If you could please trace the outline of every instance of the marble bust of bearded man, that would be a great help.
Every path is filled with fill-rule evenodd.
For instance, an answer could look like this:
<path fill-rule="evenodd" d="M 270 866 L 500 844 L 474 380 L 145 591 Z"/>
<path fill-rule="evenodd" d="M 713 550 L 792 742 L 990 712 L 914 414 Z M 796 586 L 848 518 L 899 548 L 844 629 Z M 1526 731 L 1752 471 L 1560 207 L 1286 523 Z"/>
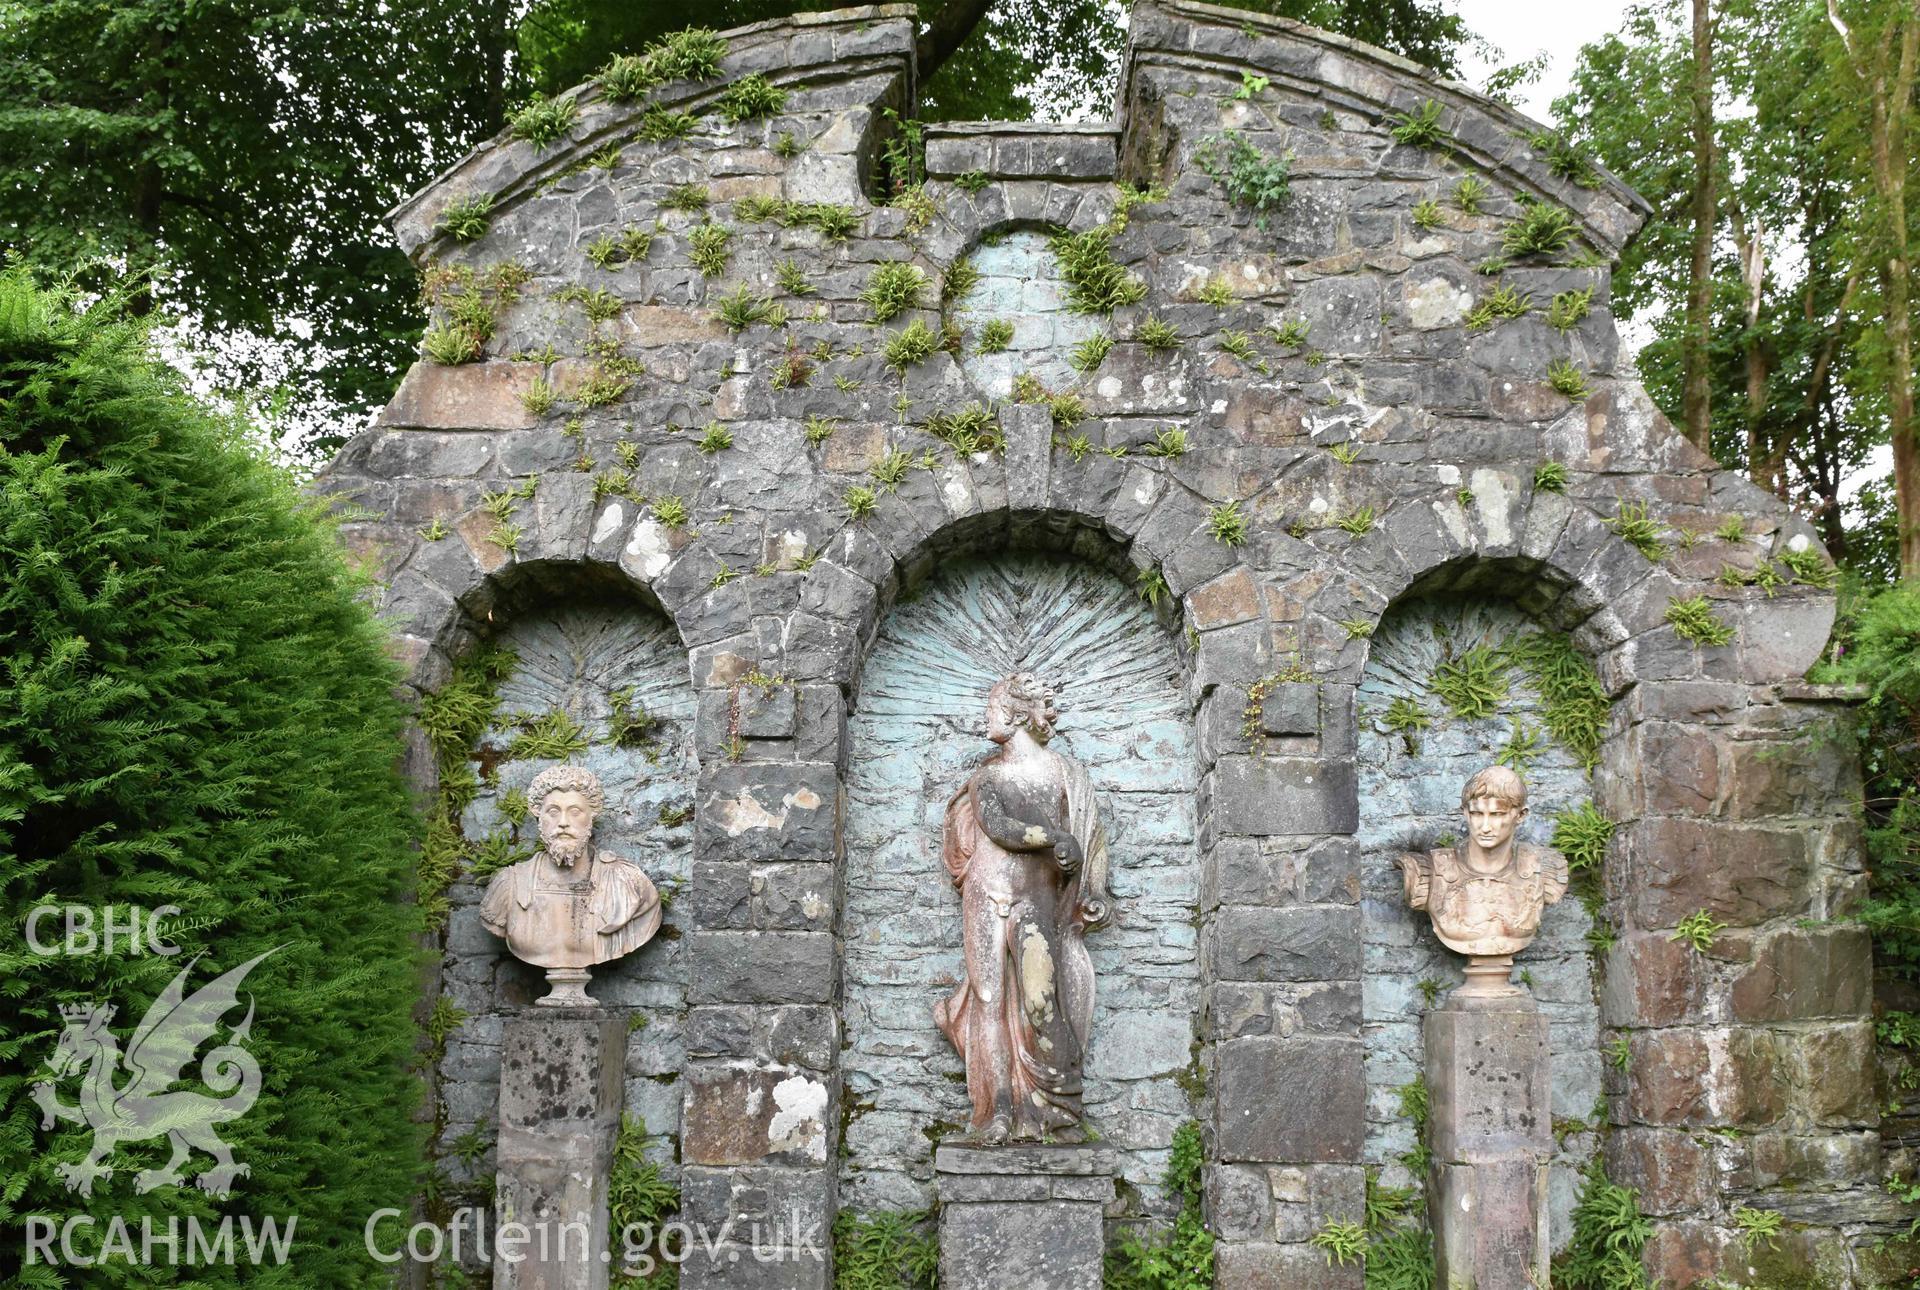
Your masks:
<path fill-rule="evenodd" d="M 541 771 L 526 793 L 538 822 L 543 847 L 532 857 L 509 866 L 492 877 L 480 908 L 482 924 L 505 941 L 516 958 L 544 969 L 552 990 L 535 1003 L 544 1006 L 591 1006 L 594 1001 L 585 992 L 591 966 L 622 957 L 649 941 L 660 927 L 662 913 L 658 890 L 638 865 L 592 846 L 593 827 L 605 804 L 599 778 L 585 768 L 563 765 Z"/>

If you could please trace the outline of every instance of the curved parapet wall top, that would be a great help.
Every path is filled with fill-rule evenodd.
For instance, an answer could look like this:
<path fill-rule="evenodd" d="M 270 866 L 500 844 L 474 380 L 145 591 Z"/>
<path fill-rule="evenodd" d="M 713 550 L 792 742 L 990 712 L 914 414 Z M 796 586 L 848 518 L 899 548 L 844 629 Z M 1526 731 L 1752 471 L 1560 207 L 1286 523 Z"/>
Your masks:
<path fill-rule="evenodd" d="M 436 237 L 435 226 L 444 208 L 455 200 L 482 195 L 492 198 L 496 210 L 558 178 L 579 170 L 597 149 L 634 138 L 648 109 L 707 112 L 730 84 L 741 77 L 760 72 L 780 88 L 821 90 L 840 107 L 847 94 L 839 88 L 854 82 L 861 100 L 880 97 L 877 88 L 898 82 L 903 107 L 913 101 L 914 46 L 913 5 L 888 4 L 797 15 L 729 30 L 719 78 L 709 82 L 673 81 L 631 102 L 613 102 L 590 80 L 557 97 L 579 105 L 574 124 L 560 140 L 543 148 L 505 131 L 483 143 L 386 216 L 402 249 L 418 263 Z M 847 140 L 841 160 L 849 163 L 860 140 Z"/>
<path fill-rule="evenodd" d="M 1188 0 L 1140 0 L 1134 5 L 1118 100 L 1119 126 L 986 122 L 934 126 L 929 170 L 936 174 L 979 169 L 990 175 L 1045 174 L 1045 152 L 993 149 L 996 135 L 1020 145 L 1041 137 L 1054 147 L 1109 148 L 1105 136 L 1118 133 L 1124 178 L 1127 157 L 1139 158 L 1150 120 L 1135 97 L 1142 74 L 1159 67 L 1181 72 L 1236 66 L 1314 89 L 1346 109 L 1385 119 L 1437 102 L 1451 146 L 1516 191 L 1556 201 L 1579 215 L 1589 242 L 1616 257 L 1651 210 L 1643 198 L 1602 169 L 1591 188 L 1561 178 L 1536 155 L 1530 138 L 1542 127 L 1510 106 L 1388 51 L 1295 21 Z M 721 76 L 710 82 L 673 81 L 630 103 L 611 102 L 591 80 L 558 96 L 579 105 L 574 126 L 555 144 L 541 148 L 506 131 L 481 144 L 386 216 L 404 252 L 418 260 L 435 237 L 435 223 L 449 202 L 474 195 L 491 196 L 497 208 L 579 168 L 596 149 L 632 137 L 647 109 L 709 109 L 731 81 L 758 71 L 786 89 L 854 82 L 873 76 L 895 83 L 903 108 L 914 102 L 914 7 L 892 4 L 802 14 L 729 30 Z M 1078 176 L 1089 169 L 1078 155 L 1065 170 Z"/>
<path fill-rule="evenodd" d="M 657 599 L 691 648 L 712 648 L 763 612 L 741 587 L 826 583 L 841 568 L 883 602 L 961 538 L 1042 515 L 1109 533 L 1151 588 L 1190 608 L 1201 637 L 1262 603 L 1308 668 L 1354 675 L 1366 636 L 1353 630 L 1425 571 L 1465 555 L 1509 556 L 1535 512 L 1552 534 L 1578 532 L 1554 590 L 1581 596 L 1564 625 L 1613 616 L 1593 642 L 1620 681 L 1724 666 L 1675 636 L 1668 604 L 1708 602 L 1747 620 L 1741 666 L 1756 682 L 1796 678 L 1819 655 L 1834 613 L 1823 565 L 1781 589 L 1778 560 L 1806 562 L 1817 534 L 1782 503 L 1692 448 L 1628 372 L 1610 314 L 1608 261 L 1644 216 L 1644 203 L 1602 174 L 1566 183 L 1530 153 L 1525 119 L 1401 59 L 1300 25 L 1174 0 L 1137 5 L 1120 124 L 954 123 L 928 130 L 927 184 L 907 203 L 875 204 L 869 179 L 893 109 L 907 109 L 914 82 L 913 19 L 907 7 L 859 9 L 735 29 L 713 81 L 666 83 L 632 106 L 580 87 L 573 128 L 545 148 L 503 136 L 477 149 L 394 216 L 403 244 L 428 273 L 437 313 L 431 342 L 379 419 L 325 471 L 322 486 L 382 516 L 343 530 L 379 555 L 396 621 L 428 686 L 526 568 L 597 561 Z M 1209 141 L 1231 135 L 1268 165 L 1288 156 L 1286 207 L 1253 211 L 1202 164 Z M 1573 211 L 1557 247 L 1510 253 L 1505 242 L 1531 200 Z M 780 112 L 728 122 L 722 96 L 754 74 L 788 91 Z M 458 245 L 433 229 L 448 202 L 477 194 L 493 203 L 485 229 Z M 1432 101 L 1445 137 L 1425 146 L 1394 135 L 1396 122 Z M 699 120 L 682 136 L 650 138 L 645 118 L 657 108 Z M 851 677 L 861 648 L 856 631 L 834 674 Z"/>
<path fill-rule="evenodd" d="M 1306 88 L 1341 108 L 1390 122 L 1432 100 L 1442 109 L 1438 123 L 1454 149 L 1514 190 L 1562 204 L 1579 217 L 1588 241 L 1614 259 L 1652 209 L 1634 190 L 1596 166 L 1594 187 L 1579 186 L 1553 172 L 1536 154 L 1529 139 L 1544 128 L 1512 107 L 1388 51 L 1292 20 L 1188 0 L 1141 0 L 1133 6 L 1127 56 L 1119 91 L 1123 178 L 1128 172 L 1127 158 L 1139 158 L 1151 117 L 1140 109 L 1139 80 L 1155 68 L 1191 76 L 1194 71 L 1242 68 L 1260 73 L 1280 84 Z"/>

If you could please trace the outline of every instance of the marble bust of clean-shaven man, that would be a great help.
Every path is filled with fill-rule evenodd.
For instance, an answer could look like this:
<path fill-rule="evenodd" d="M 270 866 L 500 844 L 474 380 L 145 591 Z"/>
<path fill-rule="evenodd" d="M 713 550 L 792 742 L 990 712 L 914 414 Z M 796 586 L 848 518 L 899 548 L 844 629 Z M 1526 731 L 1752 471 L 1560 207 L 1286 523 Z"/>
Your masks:
<path fill-rule="evenodd" d="M 1513 957 L 1535 939 L 1545 907 L 1562 899 L 1568 884 L 1568 863 L 1560 852 L 1519 841 L 1514 834 L 1527 814 L 1527 790 L 1521 775 L 1506 766 L 1491 766 L 1471 776 L 1461 795 L 1466 835 L 1460 844 L 1400 857 L 1408 904 L 1429 914 L 1436 936 L 1449 948 L 1468 956 L 1467 982 L 1458 993 L 1465 996 L 1496 997 L 1524 992 L 1509 980 Z"/>

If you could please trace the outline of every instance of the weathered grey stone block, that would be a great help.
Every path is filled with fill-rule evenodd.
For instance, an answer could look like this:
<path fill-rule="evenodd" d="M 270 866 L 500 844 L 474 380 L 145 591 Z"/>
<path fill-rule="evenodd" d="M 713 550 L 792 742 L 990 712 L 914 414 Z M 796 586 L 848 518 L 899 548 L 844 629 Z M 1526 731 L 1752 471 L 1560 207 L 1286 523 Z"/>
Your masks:
<path fill-rule="evenodd" d="M 1261 704 L 1261 723 L 1263 731 L 1269 735 L 1314 735 L 1321 731 L 1320 686 L 1312 683 L 1288 682 L 1273 687 Z"/>
<path fill-rule="evenodd" d="M 702 931 L 687 936 L 690 975 L 689 996 L 693 1003 L 824 1003 L 833 997 L 837 939 L 831 933 L 796 931 Z"/>
<path fill-rule="evenodd" d="M 1221 756 L 1215 769 L 1214 804 L 1216 827 L 1224 834 L 1295 836 L 1353 832 L 1358 824 L 1358 804 L 1355 774 L 1352 762 L 1269 757 Z"/>
<path fill-rule="evenodd" d="M 1090 1146 L 983 1148 L 943 1145 L 936 1152 L 935 1165 L 940 1203 L 941 1286 L 955 1290 L 999 1290 L 1018 1285 L 1044 1290 L 1098 1290 L 1102 1283 L 1104 1204 L 1111 1199 L 1113 1162 L 1109 1152 Z"/>
<path fill-rule="evenodd" d="M 1429 1142 L 1435 1161 L 1428 1181 L 1429 1203 L 1435 1234 L 1437 1281 L 1473 1290 L 1546 1283 L 1550 1253 L 1547 1161 L 1553 1150 L 1549 1084 L 1547 1019 L 1530 998 L 1448 999 L 1426 1018 L 1426 1075 L 1430 1097 Z"/>
<path fill-rule="evenodd" d="M 690 1165 L 682 1172 L 682 1217 L 705 1227 L 712 1249 L 697 1236 L 689 1242 L 680 1277 L 681 1286 L 724 1287 L 728 1290 L 823 1290 L 827 1288 L 834 1192 L 831 1171 L 805 1168 L 711 1167 Z"/>
<path fill-rule="evenodd" d="M 1216 1143 L 1222 1161 L 1262 1161 L 1286 1163 L 1350 1162 L 1358 1159 L 1365 1128 L 1363 1046 L 1357 1039 L 1296 1035 L 1287 1039 L 1250 1037 L 1218 1044 Z"/>
<path fill-rule="evenodd" d="M 702 774 L 702 803 L 696 817 L 698 832 L 696 843 L 703 857 L 719 860 L 829 860 L 834 854 L 836 808 L 839 791 L 832 764 L 803 763 L 795 764 L 723 765 Z"/>
<path fill-rule="evenodd" d="M 1349 979 L 1359 977 L 1361 961 L 1360 911 L 1355 905 L 1299 905 L 1283 907 L 1224 907 L 1216 924 L 1216 970 L 1221 978 L 1231 980 L 1284 981 Z"/>
<path fill-rule="evenodd" d="M 624 1016 L 605 1009 L 533 1010 L 507 1018 L 502 1039 L 494 1273 L 495 1290 L 604 1290 L 609 1281 L 609 1221 L 605 1185 L 619 1126 L 627 1028 Z M 524 1246 L 512 1239 L 518 1234 L 509 1224 L 524 1225 Z"/>

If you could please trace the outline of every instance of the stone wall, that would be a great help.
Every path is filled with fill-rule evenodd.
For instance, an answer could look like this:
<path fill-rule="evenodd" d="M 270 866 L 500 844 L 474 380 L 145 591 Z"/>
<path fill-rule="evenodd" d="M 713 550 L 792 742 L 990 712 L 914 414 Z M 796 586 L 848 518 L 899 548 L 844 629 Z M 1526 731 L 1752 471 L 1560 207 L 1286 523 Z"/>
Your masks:
<path fill-rule="evenodd" d="M 1358 1286 L 1309 1242 L 1325 1222 L 1359 1217 L 1370 1145 L 1367 865 L 1357 701 L 1382 615 L 1406 594 L 1506 601 L 1570 638 L 1595 665 L 1613 707 L 1592 794 L 1618 828 L 1605 865 L 1602 914 L 1619 938 L 1601 965 L 1600 1042 L 1629 1059 L 1604 1068 L 1607 1165 L 1657 1220 L 1647 1263 L 1661 1285 L 1745 1275 L 1736 1209 L 1779 1209 L 1794 1225 L 1783 1253 L 1837 1286 L 1857 1282 L 1879 1206 L 1865 934 L 1848 920 L 1863 895 L 1854 769 L 1818 732 L 1837 696 L 1803 684 L 1835 612 L 1811 526 L 1693 450 L 1618 367 L 1608 268 L 1645 208 L 1603 173 L 1585 187 L 1551 171 L 1523 117 L 1393 56 L 1284 21 L 1175 0 L 1137 5 L 1113 126 L 934 127 L 918 199 L 876 206 L 887 117 L 914 101 L 912 12 L 903 6 L 809 15 L 732 32 L 715 81 L 666 83 L 628 104 L 581 86 L 573 128 L 546 147 L 503 134 L 394 212 L 395 235 L 436 287 L 442 327 L 491 320 L 472 362 L 416 364 L 376 427 L 352 440 L 319 484 L 356 515 L 342 531 L 375 568 L 398 651 L 420 693 L 542 600 L 566 604 L 582 570 L 621 584 L 668 619 L 694 693 L 695 819 L 688 887 L 674 913 L 686 983 L 680 1146 L 686 1215 L 711 1225 L 790 1211 L 827 1221 L 840 1204 L 840 1124 L 861 1084 L 847 1005 L 871 990 L 844 942 L 866 916 L 845 896 L 866 757 L 859 702 L 891 608 L 958 556 L 1037 550 L 1115 568 L 1169 625 L 1194 744 L 1199 1050 L 1191 1084 L 1207 1090 L 1208 1205 L 1223 1286 Z M 1034 236 L 1056 225 L 1105 243 L 1112 311 L 1062 318 Z M 982 362 L 972 294 L 942 311 L 940 283 L 968 255 L 983 272 L 979 309 L 1014 309 L 1015 337 L 1050 337 L 1024 357 Z M 1267 213 L 1234 204 L 1215 174 L 1237 141 L 1290 164 L 1290 198 Z M 822 1286 L 828 1272 L 757 1263 L 735 1247 L 684 1271 L 687 1286 Z M 927 285 L 880 326 L 865 295 L 888 261 L 920 267 Z M 1527 209 L 1544 204 L 1571 214 L 1564 247 L 1523 255 L 1506 244 Z M 728 119 L 724 95 L 755 73 L 786 94 L 774 115 Z M 487 200 L 484 235 L 463 243 L 437 226 L 456 200 Z M 1057 365 L 1089 321 L 1114 343 L 1086 372 Z M 1676 925 L 1702 910 L 1726 926 L 1702 953 L 1673 940 Z M 1431 101 L 1445 146 L 1402 143 L 1393 131 Z M 994 417 L 985 439 L 956 436 L 951 418 L 977 402 Z M 916 323 L 945 347 L 887 361 Z"/>

